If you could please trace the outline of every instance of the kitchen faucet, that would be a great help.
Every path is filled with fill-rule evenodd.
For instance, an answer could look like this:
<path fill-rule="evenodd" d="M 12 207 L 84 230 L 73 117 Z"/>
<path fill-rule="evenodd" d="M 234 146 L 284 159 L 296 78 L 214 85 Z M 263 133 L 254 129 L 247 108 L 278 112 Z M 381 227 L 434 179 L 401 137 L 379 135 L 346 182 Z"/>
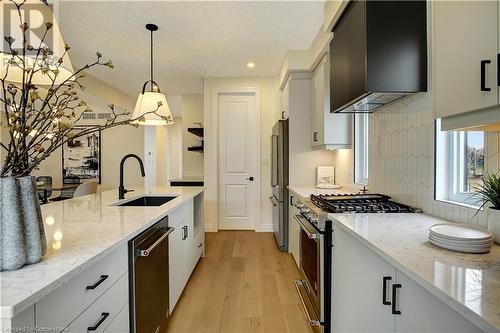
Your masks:
<path fill-rule="evenodd" d="M 120 163 L 120 176 L 119 195 L 119 199 L 124 199 L 124 194 L 128 192 L 130 190 L 125 189 L 123 185 L 123 173 L 124 163 L 128 158 L 132 157 L 136 159 L 139 163 L 142 177 L 145 177 L 145 173 L 143 163 L 140 157 L 134 154 L 126 154 L 122 159 Z"/>

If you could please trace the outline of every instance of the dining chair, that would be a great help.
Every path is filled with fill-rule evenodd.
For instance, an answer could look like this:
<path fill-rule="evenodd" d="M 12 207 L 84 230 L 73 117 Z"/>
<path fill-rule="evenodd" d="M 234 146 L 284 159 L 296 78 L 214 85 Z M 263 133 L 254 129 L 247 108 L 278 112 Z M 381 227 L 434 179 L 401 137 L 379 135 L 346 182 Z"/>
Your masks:
<path fill-rule="evenodd" d="M 81 184 L 75 189 L 73 196 L 74 198 L 96 193 L 97 191 L 97 186 L 98 182 L 96 181 L 89 181 Z"/>
<path fill-rule="evenodd" d="M 42 202 L 42 203 L 46 203 L 48 199 L 52 194 L 52 177 L 50 176 L 39 176 L 36 178 L 36 182 L 43 182 L 43 184 L 44 188 L 42 188 L 38 189 L 38 193 L 39 197 Z"/>

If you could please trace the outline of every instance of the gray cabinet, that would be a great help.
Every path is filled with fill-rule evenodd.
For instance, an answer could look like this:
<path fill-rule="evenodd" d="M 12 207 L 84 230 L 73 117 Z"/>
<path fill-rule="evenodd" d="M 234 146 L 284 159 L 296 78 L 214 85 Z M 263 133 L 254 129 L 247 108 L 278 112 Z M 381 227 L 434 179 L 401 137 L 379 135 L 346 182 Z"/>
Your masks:
<path fill-rule="evenodd" d="M 403 273 L 341 228 L 334 224 L 333 253 L 332 312 L 333 332 L 395 332 L 400 333 L 463 332 L 483 332 L 479 328 L 466 319 Z"/>
<path fill-rule="evenodd" d="M 352 115 L 348 114 L 334 114 L 330 112 L 330 69 L 329 56 L 327 53 L 316 67 L 312 75 L 312 95 L 311 134 L 311 143 L 313 148 L 339 149 L 350 148 L 352 139 Z"/>
<path fill-rule="evenodd" d="M 283 88 L 281 92 L 281 104 L 280 119 L 287 119 L 289 118 L 290 104 L 289 100 L 290 96 L 290 88 L 289 79 Z"/>
<path fill-rule="evenodd" d="M 396 269 L 345 232 L 340 228 L 334 225 L 333 240 L 333 271 L 332 302 L 332 320 L 334 332 L 389 332 L 394 331 L 394 317 L 389 306 L 382 304 L 383 298 L 383 277 L 390 277 L 395 278 Z"/>
<path fill-rule="evenodd" d="M 434 62 L 434 81 L 436 118 L 451 116 L 498 105 L 497 60 L 499 34 L 498 29 L 498 1 L 432 1 L 433 16 Z"/>

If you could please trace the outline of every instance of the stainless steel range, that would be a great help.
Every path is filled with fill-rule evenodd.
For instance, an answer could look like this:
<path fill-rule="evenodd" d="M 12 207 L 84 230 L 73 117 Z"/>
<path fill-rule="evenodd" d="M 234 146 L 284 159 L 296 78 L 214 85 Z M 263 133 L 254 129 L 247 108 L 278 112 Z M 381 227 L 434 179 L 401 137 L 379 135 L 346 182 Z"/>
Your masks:
<path fill-rule="evenodd" d="M 331 307 L 332 255 L 333 240 L 332 229 L 332 222 L 328 217 L 329 213 L 349 214 L 354 213 L 418 213 L 422 210 L 392 201 L 389 196 L 378 194 L 333 194 L 329 195 L 311 195 L 310 200 L 305 200 L 294 198 L 292 204 L 301 212 L 293 217 L 300 226 L 299 247 L 300 254 L 299 258 L 300 262 L 301 280 L 296 280 L 295 284 L 310 324 L 316 332 L 330 333 L 332 325 Z"/>

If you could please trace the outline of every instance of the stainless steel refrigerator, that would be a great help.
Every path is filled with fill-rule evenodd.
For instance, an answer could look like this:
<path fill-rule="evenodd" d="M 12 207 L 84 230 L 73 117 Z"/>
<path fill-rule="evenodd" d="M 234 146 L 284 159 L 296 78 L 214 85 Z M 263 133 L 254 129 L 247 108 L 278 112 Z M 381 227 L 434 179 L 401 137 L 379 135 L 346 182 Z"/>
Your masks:
<path fill-rule="evenodd" d="M 280 120 L 274 125 L 271 138 L 271 178 L 272 196 L 270 197 L 273 207 L 273 229 L 278 246 L 281 251 L 288 251 L 288 203 L 289 151 L 288 147 L 289 143 L 289 126 L 288 119 Z"/>

